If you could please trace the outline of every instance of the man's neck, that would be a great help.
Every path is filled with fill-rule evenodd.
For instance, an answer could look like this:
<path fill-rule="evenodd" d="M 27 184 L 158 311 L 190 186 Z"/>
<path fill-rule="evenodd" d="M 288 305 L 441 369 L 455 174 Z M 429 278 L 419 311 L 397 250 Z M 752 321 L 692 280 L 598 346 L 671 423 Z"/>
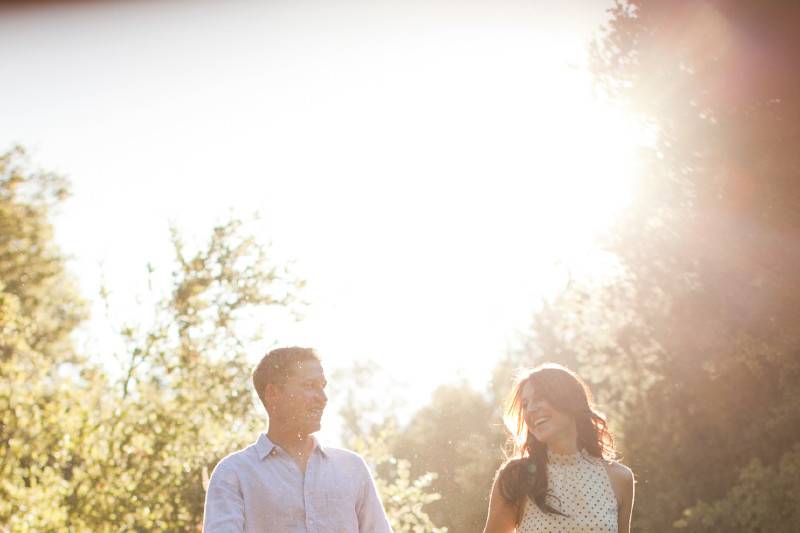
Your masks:
<path fill-rule="evenodd" d="M 304 467 L 307 459 L 313 450 L 315 444 L 312 436 L 307 434 L 301 434 L 294 430 L 270 427 L 268 431 L 267 436 L 273 443 L 279 446 L 290 455 Z"/>

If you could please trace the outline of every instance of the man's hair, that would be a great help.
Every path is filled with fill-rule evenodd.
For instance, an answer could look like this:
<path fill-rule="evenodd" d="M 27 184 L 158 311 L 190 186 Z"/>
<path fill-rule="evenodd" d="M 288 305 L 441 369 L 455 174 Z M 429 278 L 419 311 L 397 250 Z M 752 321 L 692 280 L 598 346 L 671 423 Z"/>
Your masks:
<path fill-rule="evenodd" d="M 265 387 L 269 384 L 284 385 L 298 362 L 310 360 L 320 362 L 320 359 L 314 349 L 294 346 L 274 349 L 266 354 L 254 369 L 252 377 L 254 387 L 262 403 L 266 407 L 264 395 Z"/>

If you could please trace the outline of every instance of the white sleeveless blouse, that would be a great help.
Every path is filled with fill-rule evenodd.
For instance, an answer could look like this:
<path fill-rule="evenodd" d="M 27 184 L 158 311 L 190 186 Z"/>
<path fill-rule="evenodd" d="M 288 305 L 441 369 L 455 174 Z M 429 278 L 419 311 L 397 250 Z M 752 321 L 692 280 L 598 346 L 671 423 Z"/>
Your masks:
<path fill-rule="evenodd" d="M 548 504 L 565 514 L 566 516 L 543 512 L 532 500 L 527 500 L 521 521 L 517 529 L 518 533 L 618 533 L 617 501 L 607 473 L 606 462 L 583 451 L 572 455 L 562 455 L 549 452 L 547 468 L 548 478 Z"/>

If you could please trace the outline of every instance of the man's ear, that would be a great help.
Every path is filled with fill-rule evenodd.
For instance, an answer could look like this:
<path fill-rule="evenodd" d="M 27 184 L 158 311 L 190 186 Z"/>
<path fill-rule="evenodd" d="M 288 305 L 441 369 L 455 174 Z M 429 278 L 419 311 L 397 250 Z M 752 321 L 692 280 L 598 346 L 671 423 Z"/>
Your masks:
<path fill-rule="evenodd" d="M 269 383 L 265 386 L 263 395 L 265 404 L 269 405 L 273 405 L 280 394 L 282 388 L 280 385 L 273 383 Z"/>
<path fill-rule="evenodd" d="M 264 400 L 270 400 L 274 399 L 280 392 L 281 386 L 276 383 L 267 383 L 264 387 Z"/>

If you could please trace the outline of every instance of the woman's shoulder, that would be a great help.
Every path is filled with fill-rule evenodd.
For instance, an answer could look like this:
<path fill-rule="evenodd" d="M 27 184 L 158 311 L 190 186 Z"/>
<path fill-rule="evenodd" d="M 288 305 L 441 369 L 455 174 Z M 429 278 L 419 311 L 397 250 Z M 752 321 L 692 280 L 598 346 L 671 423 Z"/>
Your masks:
<path fill-rule="evenodd" d="M 531 460 L 527 457 L 515 458 L 506 460 L 498 469 L 495 476 L 494 487 L 502 494 L 505 501 L 516 505 L 524 489 L 528 484 L 530 479 L 529 475 L 533 464 Z"/>
<path fill-rule="evenodd" d="M 633 471 L 625 465 L 617 461 L 609 460 L 606 467 L 612 480 L 617 480 L 618 482 L 627 483 L 633 481 Z"/>
<path fill-rule="evenodd" d="M 631 492 L 634 484 L 634 475 L 632 470 L 625 465 L 617 461 L 612 460 L 607 462 L 606 466 L 609 478 L 615 493 L 619 499 L 620 496 L 627 495 Z"/>
<path fill-rule="evenodd" d="M 506 459 L 500 467 L 500 470 L 511 469 L 515 469 L 527 464 L 531 460 L 527 457 L 516 457 L 514 458 L 510 458 Z"/>
<path fill-rule="evenodd" d="M 528 472 L 533 464 L 529 457 L 518 457 L 508 459 L 500 466 L 496 474 L 497 478 L 519 477 L 524 472 Z"/>

